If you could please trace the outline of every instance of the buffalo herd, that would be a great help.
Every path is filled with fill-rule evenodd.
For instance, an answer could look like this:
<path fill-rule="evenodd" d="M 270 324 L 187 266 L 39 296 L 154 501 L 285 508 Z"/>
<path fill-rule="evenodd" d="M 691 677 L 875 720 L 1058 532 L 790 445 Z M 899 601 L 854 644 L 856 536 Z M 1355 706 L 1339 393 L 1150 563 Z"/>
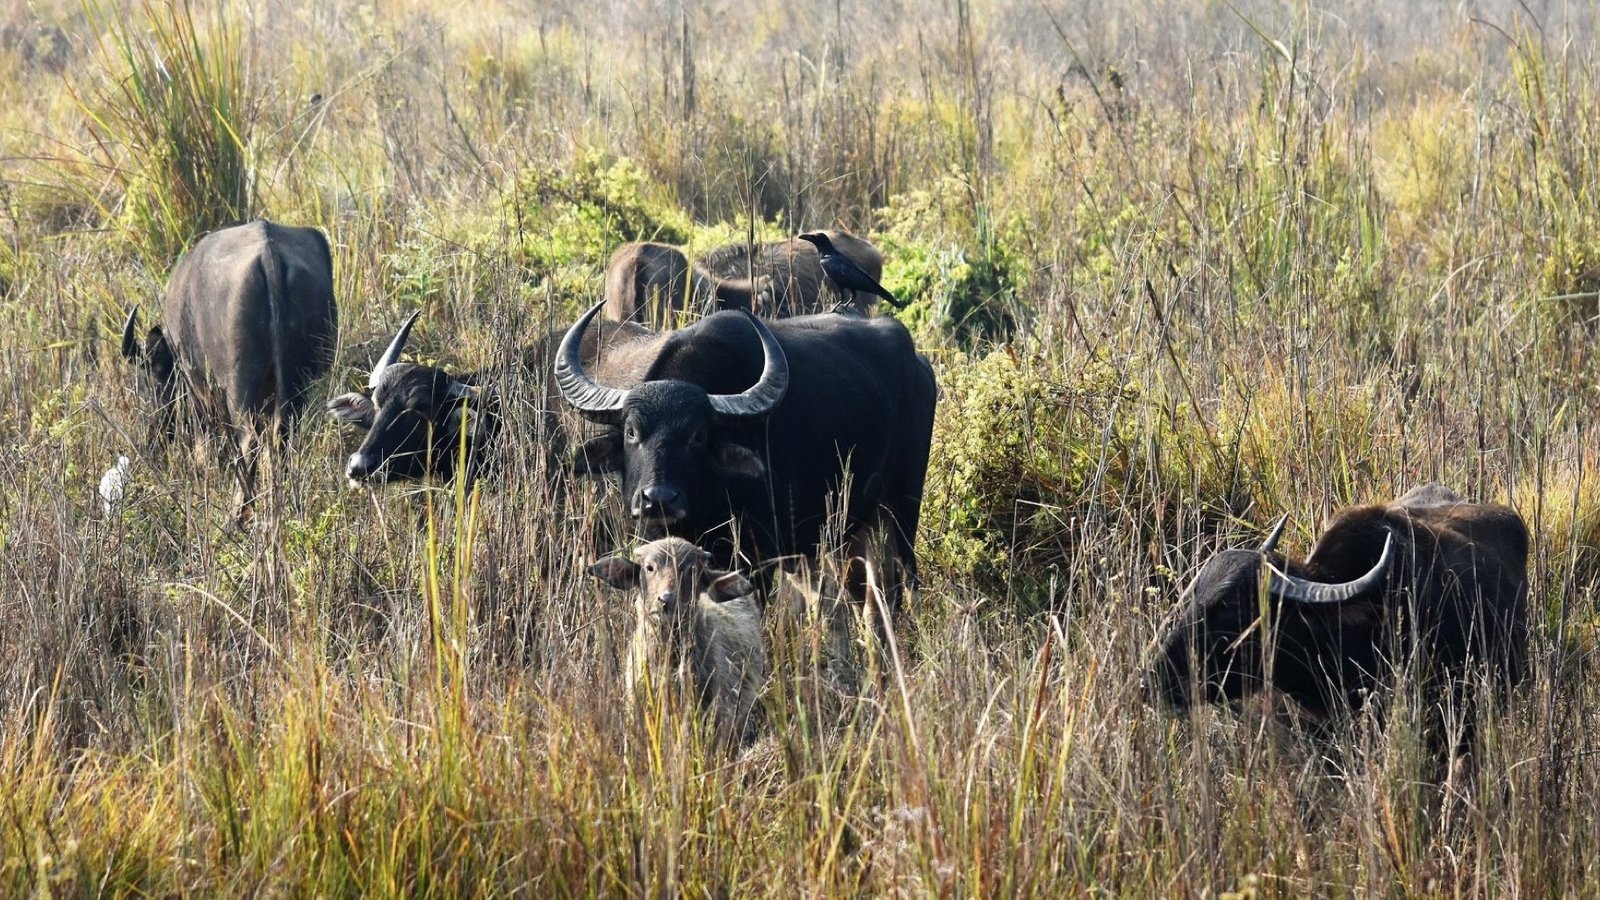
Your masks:
<path fill-rule="evenodd" d="M 567 328 L 546 334 L 507 366 L 463 374 L 402 359 L 419 311 L 405 319 L 370 370 L 364 390 L 329 400 L 328 413 L 364 433 L 344 469 L 351 484 L 494 477 L 507 439 L 501 405 L 532 389 L 545 418 L 539 438 L 551 464 L 572 474 L 614 479 L 631 531 L 648 544 L 603 557 L 590 570 L 602 582 L 637 594 L 636 660 L 682 664 L 723 739 L 748 738 L 766 664 L 760 624 L 775 569 L 834 547 L 846 557 L 842 591 L 886 628 L 918 585 L 915 545 L 939 393 L 934 371 L 899 320 L 874 314 L 884 258 L 868 241 L 837 229 L 775 243 L 732 245 L 691 259 L 681 248 L 655 243 L 624 244 L 610 259 L 598 301 Z M 1158 635 L 1142 677 L 1147 697 L 1176 711 L 1273 689 L 1315 720 L 1384 709 L 1398 676 L 1411 675 L 1427 706 L 1465 711 L 1465 734 L 1484 690 L 1503 694 L 1526 670 L 1528 530 L 1506 506 L 1466 501 L 1442 485 L 1428 483 L 1392 501 L 1340 511 L 1302 561 L 1276 551 L 1284 519 L 1258 548 L 1221 550 L 1202 566 Z M 253 491 L 263 435 L 278 443 L 333 360 L 337 334 L 331 254 L 321 231 L 260 221 L 207 234 L 173 268 L 162 307 L 164 321 L 139 341 L 136 312 L 127 315 L 121 346 L 159 402 L 158 434 L 168 438 L 180 420 L 206 423 L 231 437 L 245 507 Z"/>

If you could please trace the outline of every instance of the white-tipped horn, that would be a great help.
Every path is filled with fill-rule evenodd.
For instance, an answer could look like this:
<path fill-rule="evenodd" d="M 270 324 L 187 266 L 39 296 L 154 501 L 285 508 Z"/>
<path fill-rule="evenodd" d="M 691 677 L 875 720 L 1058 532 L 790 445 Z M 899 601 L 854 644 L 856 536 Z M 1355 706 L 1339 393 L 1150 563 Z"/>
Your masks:
<path fill-rule="evenodd" d="M 1258 552 L 1264 555 L 1273 552 L 1285 528 L 1289 514 L 1285 513 L 1275 522 L 1266 538 L 1258 548 Z"/>
<path fill-rule="evenodd" d="M 404 322 L 391 342 L 370 372 L 367 384 L 368 390 L 376 390 L 381 382 L 385 370 L 397 362 L 403 351 L 412 326 L 421 313 L 420 309 L 411 314 Z"/>
<path fill-rule="evenodd" d="M 1393 533 L 1386 535 L 1384 547 L 1379 559 L 1369 571 L 1353 581 L 1329 584 L 1313 581 L 1274 571 L 1270 587 L 1272 593 L 1283 598 L 1311 604 L 1331 604 L 1343 602 L 1366 593 L 1383 584 L 1392 563 L 1394 554 Z"/>
<path fill-rule="evenodd" d="M 586 418 L 602 423 L 617 422 L 627 399 L 627 391 L 598 385 L 584 370 L 581 357 L 582 337 L 605 304 L 601 301 L 590 308 L 565 334 L 559 346 L 554 367 L 554 376 L 564 399 Z"/>
<path fill-rule="evenodd" d="M 746 417 L 763 416 L 771 412 L 784 397 L 789 381 L 788 363 L 782 347 L 766 325 L 748 309 L 741 309 L 755 329 L 763 349 L 763 370 L 757 383 L 739 395 L 709 395 L 710 403 L 716 412 L 724 416 Z"/>

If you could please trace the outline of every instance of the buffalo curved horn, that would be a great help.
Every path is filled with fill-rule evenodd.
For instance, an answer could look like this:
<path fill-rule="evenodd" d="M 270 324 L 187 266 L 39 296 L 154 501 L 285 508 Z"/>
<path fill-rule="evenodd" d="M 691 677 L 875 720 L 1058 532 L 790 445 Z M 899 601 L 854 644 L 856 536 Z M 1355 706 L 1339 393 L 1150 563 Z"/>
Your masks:
<path fill-rule="evenodd" d="M 1368 591 L 1382 584 L 1393 561 L 1394 549 L 1393 533 L 1386 535 L 1385 545 L 1379 559 L 1369 571 L 1353 581 L 1331 584 L 1316 582 L 1285 574 L 1273 573 L 1270 589 L 1273 594 L 1282 598 L 1312 604 L 1332 604 L 1344 602 Z"/>
<path fill-rule="evenodd" d="M 609 423 L 615 421 L 627 398 L 627 391 L 599 385 L 584 372 L 581 357 L 581 348 L 584 335 L 592 321 L 605 304 L 601 301 L 589 309 L 564 335 L 558 350 L 553 373 L 563 397 L 575 410 L 594 421 Z"/>
<path fill-rule="evenodd" d="M 385 370 L 399 360 L 413 324 L 421 313 L 420 309 L 411 314 L 400 327 L 394 338 L 371 370 L 367 383 L 368 390 L 376 390 L 381 382 Z"/>
<path fill-rule="evenodd" d="M 735 417 L 749 417 L 767 415 L 782 399 L 788 386 L 789 376 L 787 360 L 783 349 L 766 325 L 747 309 L 740 309 L 755 328 L 762 343 L 764 360 L 762 373 L 756 384 L 738 395 L 710 395 L 709 400 L 714 410 L 721 415 Z"/>
<path fill-rule="evenodd" d="M 1268 535 L 1259 547 L 1257 552 L 1266 555 L 1273 552 L 1285 528 L 1289 514 L 1285 513 L 1273 525 Z"/>
<path fill-rule="evenodd" d="M 121 352 L 124 357 L 130 360 L 137 360 L 141 354 L 136 334 L 137 322 L 137 307 L 130 307 L 129 311 L 122 330 L 121 341 Z"/>

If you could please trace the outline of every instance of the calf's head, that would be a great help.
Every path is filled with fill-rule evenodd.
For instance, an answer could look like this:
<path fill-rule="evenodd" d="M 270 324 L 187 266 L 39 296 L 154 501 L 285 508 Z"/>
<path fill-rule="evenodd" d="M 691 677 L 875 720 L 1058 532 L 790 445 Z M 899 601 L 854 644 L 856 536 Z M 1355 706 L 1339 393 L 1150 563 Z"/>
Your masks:
<path fill-rule="evenodd" d="M 328 401 L 330 415 L 366 430 L 366 437 L 347 463 L 346 474 L 352 484 L 424 479 L 430 475 L 448 480 L 454 473 L 464 431 L 469 461 L 479 441 L 482 418 L 476 410 L 484 398 L 480 389 L 434 367 L 398 362 L 419 310 L 407 319 L 369 374 L 368 394 L 348 393 Z"/>
<path fill-rule="evenodd" d="M 651 380 L 628 390 L 600 386 L 585 373 L 579 351 L 584 333 L 599 310 L 599 304 L 588 311 L 564 336 L 556 360 L 555 377 L 565 399 L 582 415 L 607 427 L 605 432 L 583 444 L 574 467 L 579 474 L 619 473 L 632 516 L 648 522 L 668 526 L 726 517 L 726 503 L 717 504 L 731 478 L 760 478 L 766 471 L 759 453 L 737 439 L 736 423 L 765 417 L 778 405 L 787 389 L 788 369 L 783 350 L 764 323 L 745 311 L 761 342 L 764 356 L 763 372 L 755 385 L 737 395 L 710 394 L 696 385 L 680 380 Z"/>
<path fill-rule="evenodd" d="M 749 595 L 754 589 L 750 582 L 738 572 L 711 569 L 712 556 L 682 538 L 669 537 L 644 544 L 631 552 L 623 551 L 601 558 L 588 568 L 590 573 L 615 588 L 638 592 L 650 614 L 675 619 L 686 617 L 703 593 L 715 602 L 725 602 Z"/>
<path fill-rule="evenodd" d="M 1322 583 L 1291 575 L 1274 565 L 1272 553 L 1286 521 L 1284 516 L 1257 550 L 1232 549 L 1219 552 L 1200 569 L 1161 637 L 1146 679 L 1147 694 L 1173 709 L 1184 710 L 1197 700 L 1212 702 L 1241 699 L 1262 688 L 1270 661 L 1275 672 L 1303 657 L 1314 638 L 1309 631 L 1311 621 L 1320 616 L 1339 616 L 1342 606 L 1382 590 L 1394 557 L 1393 536 L 1387 536 L 1380 557 L 1370 570 L 1354 580 L 1341 583 Z"/>

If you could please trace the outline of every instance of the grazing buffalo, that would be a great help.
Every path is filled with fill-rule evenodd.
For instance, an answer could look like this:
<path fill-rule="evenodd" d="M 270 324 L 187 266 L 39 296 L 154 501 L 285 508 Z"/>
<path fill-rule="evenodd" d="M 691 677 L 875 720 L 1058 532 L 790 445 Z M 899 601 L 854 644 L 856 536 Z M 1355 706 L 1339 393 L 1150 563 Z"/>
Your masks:
<path fill-rule="evenodd" d="M 331 253 L 325 236 L 315 228 L 285 226 L 261 220 L 209 233 L 180 259 L 169 278 L 163 308 L 165 326 L 152 326 L 143 345 L 137 340 L 137 310 L 129 312 L 122 334 L 122 353 L 152 376 L 169 422 L 179 382 L 188 384 L 195 409 L 204 420 L 229 424 L 242 461 L 241 474 L 246 500 L 252 491 L 261 432 L 273 422 L 281 439 L 304 404 L 311 384 L 330 370 L 337 334 L 337 313 L 333 294 Z"/>
<path fill-rule="evenodd" d="M 553 333 L 523 350 L 515 366 L 456 375 L 439 368 L 400 361 L 419 310 L 405 321 L 367 376 L 367 394 L 351 392 L 331 399 L 326 406 L 331 416 L 366 431 L 363 442 L 347 463 L 346 474 L 352 485 L 421 480 L 430 477 L 446 482 L 454 477 L 465 431 L 466 478 L 473 479 L 493 469 L 500 458 L 501 394 L 523 398 L 537 406 L 539 435 L 548 461 L 562 468 L 567 463 L 566 432 L 558 417 L 562 405 L 547 374 L 563 332 Z M 651 332 L 635 324 L 604 322 L 587 336 L 581 352 L 593 362 L 604 341 L 625 342 L 651 336 Z"/>
<path fill-rule="evenodd" d="M 1314 718 L 1361 709 L 1370 696 L 1385 689 L 1397 671 L 1424 672 L 1427 695 L 1437 700 L 1446 684 L 1457 701 L 1466 701 L 1475 672 L 1487 671 L 1498 686 L 1509 687 L 1524 675 L 1527 634 L 1526 570 L 1529 536 L 1519 514 L 1504 506 L 1466 502 L 1444 486 L 1430 483 L 1410 491 L 1391 504 L 1354 507 L 1341 511 L 1304 561 L 1288 560 L 1273 552 L 1283 519 L 1258 550 L 1222 550 L 1201 568 L 1163 638 L 1148 684 L 1159 698 L 1182 710 L 1198 697 L 1207 701 L 1236 700 L 1268 686 L 1289 696 Z"/>
<path fill-rule="evenodd" d="M 672 325 L 672 314 L 689 307 L 741 308 L 754 309 L 766 303 L 767 277 L 723 278 L 692 265 L 683 252 L 675 246 L 651 242 L 626 243 L 614 253 L 607 266 L 603 293 L 605 318 L 614 321 L 634 321 L 658 328 Z"/>
<path fill-rule="evenodd" d="M 769 317 L 786 317 L 825 311 L 832 303 L 823 291 L 827 283 L 817 248 L 810 242 L 797 238 L 784 241 L 762 244 L 735 244 L 710 251 L 698 261 L 706 271 L 725 278 L 751 278 L 764 277 L 768 278 L 770 308 L 757 309 Z M 875 282 L 882 278 L 883 256 L 873 244 L 845 230 L 821 231 L 834 248 Z M 877 298 L 867 291 L 854 291 L 849 299 L 857 312 L 867 313 Z"/>
<path fill-rule="evenodd" d="M 757 724 L 753 713 L 767 671 L 761 607 L 751 583 L 740 572 L 713 570 L 711 555 L 680 538 L 665 538 L 645 544 L 631 553 L 619 552 L 592 563 L 588 571 L 614 588 L 635 592 L 635 632 L 630 648 L 626 679 L 630 693 L 637 693 L 641 681 L 688 669 L 699 706 L 713 717 L 719 741 L 727 747 L 750 740 Z"/>
<path fill-rule="evenodd" d="M 604 432 L 583 445 L 575 466 L 580 473 L 620 475 L 627 508 L 647 533 L 679 535 L 710 549 L 725 566 L 740 553 L 759 559 L 816 552 L 836 496 L 853 557 L 863 556 L 873 526 L 886 526 L 892 556 L 914 582 L 916 565 L 913 549 L 930 446 L 937 390 L 930 364 L 915 350 L 909 333 L 898 321 L 828 313 L 764 323 L 746 311 L 716 313 L 684 329 L 609 348 L 607 365 L 593 378 L 587 371 L 580 348 L 600 307 L 596 305 L 572 326 L 559 348 L 554 375 L 562 394 L 580 414 L 604 426 Z M 893 578 L 888 597 L 892 609 L 898 606 L 901 585 Z M 858 572 L 851 589 L 860 597 L 865 590 Z"/>

